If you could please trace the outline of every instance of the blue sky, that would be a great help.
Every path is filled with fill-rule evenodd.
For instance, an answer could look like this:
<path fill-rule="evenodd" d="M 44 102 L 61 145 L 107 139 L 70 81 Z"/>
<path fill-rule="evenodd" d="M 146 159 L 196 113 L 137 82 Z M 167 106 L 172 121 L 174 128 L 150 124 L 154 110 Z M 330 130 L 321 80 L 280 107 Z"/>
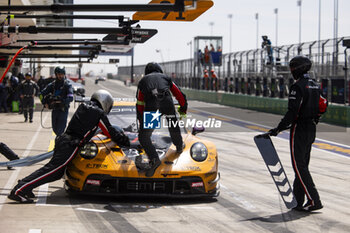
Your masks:
<path fill-rule="evenodd" d="M 146 21 L 140 21 L 141 28 L 154 28 L 158 30 L 158 34 L 144 44 L 137 45 L 135 49 L 135 64 L 145 64 L 150 61 L 162 62 L 161 54 L 156 52 L 157 49 L 161 51 L 164 61 L 186 59 L 190 57 L 190 46 L 186 44 L 196 36 L 211 36 L 211 30 L 210 22 L 214 22 L 213 31 L 213 36 L 223 36 L 223 53 L 229 53 L 229 39 L 230 23 L 228 15 L 232 13 L 232 51 L 240 51 L 256 48 L 256 23 L 255 14 L 259 13 L 259 39 L 264 35 L 268 35 L 274 45 L 275 41 L 275 31 L 276 16 L 273 9 L 278 8 L 278 45 L 298 43 L 299 37 L 299 8 L 297 5 L 297 0 L 214 0 L 214 6 L 194 21 L 190 22 Z M 301 40 L 306 42 L 318 39 L 319 11 L 319 0 L 302 0 L 302 17 Z M 330 0 L 321 0 L 321 39 L 333 38 L 334 6 L 334 1 Z M 350 17 L 349 13 L 350 5 L 350 0 L 338 0 L 339 4 L 338 13 L 338 37 L 345 36 L 350 36 Z M 114 23 L 104 21 L 76 20 L 74 26 L 83 26 L 98 25 L 102 27 L 113 27 L 118 25 Z M 100 0 L 98 4 L 145 4 L 150 1 L 146 0 Z M 96 4 L 96 0 L 75 0 L 75 4 Z M 105 14 L 114 14 L 123 15 L 131 17 L 134 12 L 109 12 Z M 130 59 L 125 57 L 120 57 L 121 62 L 120 65 L 130 65 Z M 102 38 L 101 34 L 95 37 Z M 85 35 L 90 38 L 92 35 Z M 89 69 L 86 65 L 85 69 Z"/>

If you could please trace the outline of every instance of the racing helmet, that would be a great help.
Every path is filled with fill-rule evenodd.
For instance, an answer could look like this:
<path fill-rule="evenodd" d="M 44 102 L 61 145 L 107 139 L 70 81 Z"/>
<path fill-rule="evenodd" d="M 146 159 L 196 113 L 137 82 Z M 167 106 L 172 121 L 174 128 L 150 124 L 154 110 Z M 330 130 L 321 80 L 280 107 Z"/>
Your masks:
<path fill-rule="evenodd" d="M 159 64 L 154 62 L 151 62 L 147 64 L 145 68 L 145 75 L 150 74 L 148 73 L 156 72 L 163 73 L 162 69 Z"/>
<path fill-rule="evenodd" d="M 297 79 L 302 75 L 306 73 L 311 69 L 312 63 L 310 59 L 304 56 L 296 56 L 290 60 L 289 65 L 291 72 L 295 80 L 296 79 Z"/>
<path fill-rule="evenodd" d="M 113 97 L 108 91 L 104 90 L 101 89 L 93 93 L 91 97 L 91 101 L 95 101 L 95 102 L 99 103 L 99 104 L 102 108 L 105 113 L 108 114 L 112 108 L 113 104 Z"/>
<path fill-rule="evenodd" d="M 64 67 L 57 66 L 54 71 L 55 74 L 59 73 L 60 74 L 64 74 L 65 75 L 66 74 L 65 69 Z"/>

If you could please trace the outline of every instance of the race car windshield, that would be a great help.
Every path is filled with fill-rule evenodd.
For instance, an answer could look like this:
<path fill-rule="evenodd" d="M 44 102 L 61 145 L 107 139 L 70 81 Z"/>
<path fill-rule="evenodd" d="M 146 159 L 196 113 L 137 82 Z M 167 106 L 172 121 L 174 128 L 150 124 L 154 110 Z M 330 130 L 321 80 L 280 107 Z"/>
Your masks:
<path fill-rule="evenodd" d="M 128 126 L 136 125 L 136 107 L 134 106 L 114 106 L 111 111 L 108 115 L 108 117 L 112 125 L 116 125 L 124 129 L 128 128 Z"/>
<path fill-rule="evenodd" d="M 111 111 L 108 115 L 108 117 L 112 125 L 116 125 L 123 129 L 125 131 L 133 132 L 137 132 L 136 117 L 136 107 L 134 106 L 114 106 Z M 167 135 L 169 135 L 168 130 L 165 128 L 161 127 L 160 129 L 155 129 L 155 132 L 158 132 Z"/>
<path fill-rule="evenodd" d="M 138 131 L 136 123 L 136 106 L 114 106 L 111 111 L 108 115 L 111 125 L 115 125 L 123 129 L 128 136 L 131 142 L 131 146 L 136 148 L 134 144 L 138 145 L 140 143 L 134 141 L 135 137 L 137 137 L 137 133 Z M 171 139 L 169 135 L 169 131 L 165 128 L 161 127 L 160 129 L 156 129 L 152 135 L 152 141 L 157 149 L 163 149 L 167 150 L 172 143 Z"/>

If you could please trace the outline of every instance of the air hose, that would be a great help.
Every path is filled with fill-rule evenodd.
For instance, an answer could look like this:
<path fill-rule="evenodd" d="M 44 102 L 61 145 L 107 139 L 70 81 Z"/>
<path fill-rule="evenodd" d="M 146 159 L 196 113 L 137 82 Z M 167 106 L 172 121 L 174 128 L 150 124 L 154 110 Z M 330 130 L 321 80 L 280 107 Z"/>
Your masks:
<path fill-rule="evenodd" d="M 24 46 L 17 51 L 17 52 L 11 60 L 5 71 L 2 76 L 0 80 L 0 84 L 1 83 L 9 70 L 16 58 L 23 50 L 29 47 L 36 45 L 38 43 L 35 41 L 33 41 L 28 44 L 29 45 Z"/>

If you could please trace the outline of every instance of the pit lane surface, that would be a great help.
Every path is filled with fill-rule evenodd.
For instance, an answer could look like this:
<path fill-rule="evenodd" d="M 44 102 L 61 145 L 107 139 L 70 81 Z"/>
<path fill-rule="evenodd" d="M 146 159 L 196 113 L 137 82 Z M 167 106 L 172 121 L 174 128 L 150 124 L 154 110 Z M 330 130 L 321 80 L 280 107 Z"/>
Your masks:
<path fill-rule="evenodd" d="M 349 154 L 350 136 L 349 130 L 327 125 L 321 125 L 318 135 L 329 148 L 333 145 L 339 146 L 345 154 L 336 153 L 341 149 L 325 150 L 321 148 L 313 148 L 310 169 L 325 207 L 321 210 L 312 214 L 289 211 L 285 207 L 253 141 L 253 137 L 265 129 L 277 125 L 280 116 L 226 107 L 194 101 L 190 101 L 190 114 L 199 119 L 204 119 L 209 116 L 214 116 L 223 121 L 223 130 L 218 132 L 208 130 L 198 136 L 213 141 L 217 146 L 219 157 L 219 168 L 221 175 L 221 195 L 215 199 L 191 199 L 119 198 L 91 197 L 87 196 L 69 197 L 63 189 L 63 181 L 61 180 L 42 186 L 33 191 L 38 197 L 35 204 L 17 204 L 6 198 L 8 194 L 17 181 L 43 165 L 46 161 L 33 166 L 9 170 L 0 167 L 0 232 L 168 232 L 348 232 L 350 228 L 349 193 L 350 185 Z M 22 157 L 34 155 L 47 151 L 54 138 L 50 129 L 45 129 L 40 126 L 40 112 L 36 111 L 33 124 L 23 123 L 23 116 L 16 114 L 1 114 L 0 129 L 1 141 L 5 143 Z M 108 90 L 116 97 L 135 97 L 135 88 L 124 87 L 120 82 L 108 80 L 95 85 L 92 80 L 87 80 L 86 91 L 89 96 L 95 89 L 104 88 Z M 290 160 L 287 132 L 273 140 L 290 181 L 294 178 Z M 50 112 L 43 112 L 43 126 L 50 126 Z M 72 103 L 70 115 L 75 111 Z M 5 161 L 5 157 L 0 157 L 0 161 Z"/>

